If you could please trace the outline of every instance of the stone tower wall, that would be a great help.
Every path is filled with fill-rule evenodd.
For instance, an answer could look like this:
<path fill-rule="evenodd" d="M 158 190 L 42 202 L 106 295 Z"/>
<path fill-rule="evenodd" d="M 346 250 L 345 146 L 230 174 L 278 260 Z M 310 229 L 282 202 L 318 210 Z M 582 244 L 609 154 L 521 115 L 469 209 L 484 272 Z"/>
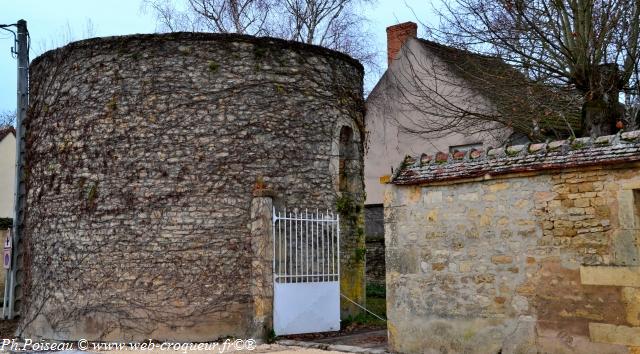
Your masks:
<path fill-rule="evenodd" d="M 273 190 L 275 207 L 335 208 L 338 195 L 331 166 L 335 152 L 335 134 L 341 124 L 354 128 L 357 165 L 362 166 L 363 117 L 362 66 L 351 58 L 322 48 L 269 38 L 229 35 L 179 33 L 102 38 L 76 42 L 38 57 L 31 65 L 31 103 L 27 123 L 27 205 L 23 233 L 28 246 L 25 259 L 26 283 L 21 327 L 26 335 L 60 339 L 156 339 L 209 340 L 225 336 L 246 337 L 252 324 L 250 207 L 256 180 Z M 356 179 L 362 185 L 361 169 Z"/>

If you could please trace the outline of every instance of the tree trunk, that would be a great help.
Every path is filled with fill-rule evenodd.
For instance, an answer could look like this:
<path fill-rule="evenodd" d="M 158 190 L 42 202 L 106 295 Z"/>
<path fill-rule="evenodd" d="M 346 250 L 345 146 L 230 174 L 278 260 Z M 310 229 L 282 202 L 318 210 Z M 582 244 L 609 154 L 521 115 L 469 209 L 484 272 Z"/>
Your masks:
<path fill-rule="evenodd" d="M 617 109 L 617 105 L 613 106 L 608 102 L 602 99 L 598 99 L 585 102 L 582 109 L 582 113 L 583 127 L 582 131 L 584 136 L 598 137 L 599 136 L 615 134 L 617 130 L 615 126 L 618 119 L 621 118 L 619 114 L 616 114 Z"/>
<path fill-rule="evenodd" d="M 619 103 L 620 79 L 620 74 L 616 64 L 603 64 L 598 66 L 591 81 L 591 91 L 586 95 L 582 110 L 582 136 L 588 136 L 595 137 L 614 134 L 617 132 L 616 123 L 624 118 L 624 107 Z"/>

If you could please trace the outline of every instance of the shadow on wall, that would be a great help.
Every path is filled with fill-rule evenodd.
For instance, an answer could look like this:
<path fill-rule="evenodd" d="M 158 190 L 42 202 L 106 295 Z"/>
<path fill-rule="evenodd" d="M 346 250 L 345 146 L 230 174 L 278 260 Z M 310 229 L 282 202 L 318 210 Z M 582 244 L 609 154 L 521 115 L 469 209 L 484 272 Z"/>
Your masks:
<path fill-rule="evenodd" d="M 384 206 L 381 204 L 372 204 L 370 205 L 365 205 L 365 224 L 366 246 L 366 280 L 367 286 L 373 285 L 374 286 L 385 287 L 385 255 L 384 232 Z"/>

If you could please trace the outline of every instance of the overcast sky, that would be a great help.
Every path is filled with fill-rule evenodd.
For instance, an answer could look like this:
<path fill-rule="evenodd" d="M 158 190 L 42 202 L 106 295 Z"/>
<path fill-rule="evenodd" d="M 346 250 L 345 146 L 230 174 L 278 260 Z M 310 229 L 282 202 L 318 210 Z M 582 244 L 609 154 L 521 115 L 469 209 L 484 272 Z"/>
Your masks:
<path fill-rule="evenodd" d="M 94 37 L 140 33 L 153 33 L 156 27 L 153 17 L 141 11 L 140 0 L 111 0 L 107 1 L 87 0 L 22 0 L 18 1 L 0 0 L 0 24 L 11 24 L 20 19 L 26 19 L 31 39 L 30 60 L 36 57 L 45 51 L 63 45 L 72 40 Z M 386 47 L 386 35 L 385 28 L 390 25 L 407 21 L 415 21 L 430 22 L 434 21 L 429 0 L 379 0 L 365 15 L 369 20 L 370 30 L 376 35 L 376 43 L 384 64 Z M 10 49 L 13 45 L 13 36 L 1 30 L 0 37 L 0 77 L 2 81 L 0 88 L 0 112 L 16 110 L 16 60 L 10 55 Z"/>

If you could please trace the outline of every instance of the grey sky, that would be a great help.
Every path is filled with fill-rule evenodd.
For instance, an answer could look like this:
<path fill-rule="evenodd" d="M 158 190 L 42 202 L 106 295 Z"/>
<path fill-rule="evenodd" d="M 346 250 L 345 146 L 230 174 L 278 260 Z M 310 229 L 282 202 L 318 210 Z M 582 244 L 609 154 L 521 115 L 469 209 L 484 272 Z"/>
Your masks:
<path fill-rule="evenodd" d="M 94 37 L 154 32 L 156 26 L 151 15 L 143 13 L 140 8 L 140 0 L 111 0 L 107 1 L 85 0 L 22 0 L 18 1 L 0 0 L 0 24 L 13 24 L 20 19 L 26 19 L 31 37 L 31 45 L 30 60 L 48 50 L 63 45 L 72 40 L 84 39 L 89 36 Z M 386 0 L 379 0 L 365 15 L 369 20 L 370 30 L 375 34 L 377 47 L 384 62 L 386 47 L 386 35 L 385 28 L 389 25 L 406 21 L 417 21 L 410 8 L 414 9 L 419 21 L 433 22 L 429 0 L 408 0 L 404 1 Z M 16 60 L 11 57 L 10 49 L 13 44 L 12 35 L 0 32 L 0 75 L 2 82 L 0 89 L 0 111 L 16 110 Z"/>

